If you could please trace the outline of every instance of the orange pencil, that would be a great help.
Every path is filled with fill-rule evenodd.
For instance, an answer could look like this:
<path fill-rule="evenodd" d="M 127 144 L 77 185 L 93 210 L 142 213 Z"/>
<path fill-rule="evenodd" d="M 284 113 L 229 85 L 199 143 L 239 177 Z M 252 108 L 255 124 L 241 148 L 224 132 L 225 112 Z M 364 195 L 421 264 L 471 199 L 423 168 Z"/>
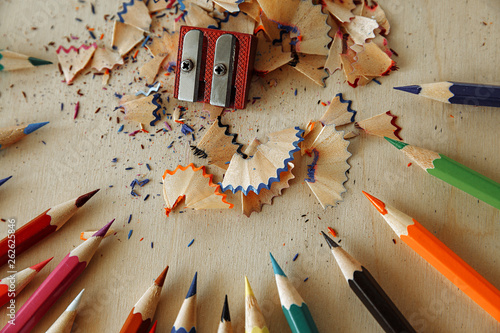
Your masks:
<path fill-rule="evenodd" d="M 146 333 L 150 327 L 160 296 L 167 272 L 169 267 L 167 266 L 144 294 L 134 306 L 119 333 Z"/>
<path fill-rule="evenodd" d="M 47 210 L 15 231 L 15 233 L 9 235 L 0 241 L 0 266 L 15 258 L 35 244 L 49 235 L 59 230 L 87 201 L 99 191 L 98 189 L 56 206 Z M 15 243 L 15 249 L 12 248 Z"/>
<path fill-rule="evenodd" d="M 45 266 L 49 262 L 54 258 L 52 257 L 40 263 L 15 273 L 0 280 L 0 306 L 4 305 L 14 298 L 24 289 Z"/>
<path fill-rule="evenodd" d="M 363 192 L 366 196 L 382 215 L 386 221 L 402 240 L 465 293 L 473 300 L 498 321 L 500 321 L 500 291 L 491 284 L 463 260 L 414 219 L 367 193 Z"/>

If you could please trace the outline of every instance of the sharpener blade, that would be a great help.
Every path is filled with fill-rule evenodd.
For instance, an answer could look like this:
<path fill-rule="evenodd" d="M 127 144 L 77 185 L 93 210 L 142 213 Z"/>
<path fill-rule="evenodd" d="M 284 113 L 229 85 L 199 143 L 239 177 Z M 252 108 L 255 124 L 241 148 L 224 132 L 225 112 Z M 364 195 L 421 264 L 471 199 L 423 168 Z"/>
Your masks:
<path fill-rule="evenodd" d="M 229 34 L 225 34 L 217 38 L 214 55 L 214 62 L 212 80 L 212 88 L 210 98 L 210 104 L 215 106 L 228 107 L 230 104 L 233 82 L 233 75 L 236 41 L 236 36 Z"/>
<path fill-rule="evenodd" d="M 199 30 L 191 30 L 185 34 L 183 44 L 181 66 L 179 77 L 179 82 L 178 99 L 186 101 L 194 102 L 198 101 L 199 79 L 200 74 L 203 40 L 203 33 Z"/>

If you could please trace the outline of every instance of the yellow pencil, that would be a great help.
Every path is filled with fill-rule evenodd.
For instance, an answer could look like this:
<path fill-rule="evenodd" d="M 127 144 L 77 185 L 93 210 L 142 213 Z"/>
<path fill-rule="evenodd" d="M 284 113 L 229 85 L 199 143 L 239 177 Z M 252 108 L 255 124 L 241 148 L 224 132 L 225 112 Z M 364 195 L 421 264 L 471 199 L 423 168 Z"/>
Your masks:
<path fill-rule="evenodd" d="M 245 293 L 246 297 L 245 302 L 245 333 L 269 333 L 269 329 L 267 328 L 265 320 L 263 315 L 259 307 L 256 299 L 246 276 L 245 277 Z"/>

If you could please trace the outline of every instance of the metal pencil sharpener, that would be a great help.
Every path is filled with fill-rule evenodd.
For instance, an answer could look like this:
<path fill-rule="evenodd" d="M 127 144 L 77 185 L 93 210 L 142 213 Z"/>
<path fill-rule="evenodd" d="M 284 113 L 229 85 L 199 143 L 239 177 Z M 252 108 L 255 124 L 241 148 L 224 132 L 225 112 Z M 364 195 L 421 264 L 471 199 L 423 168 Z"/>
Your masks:
<path fill-rule="evenodd" d="M 250 80 L 252 73 L 257 40 L 253 35 L 235 32 L 230 32 L 213 29 L 182 26 L 180 31 L 174 92 L 174 96 L 179 100 L 208 103 L 215 106 L 239 109 L 244 109 L 248 93 Z"/>

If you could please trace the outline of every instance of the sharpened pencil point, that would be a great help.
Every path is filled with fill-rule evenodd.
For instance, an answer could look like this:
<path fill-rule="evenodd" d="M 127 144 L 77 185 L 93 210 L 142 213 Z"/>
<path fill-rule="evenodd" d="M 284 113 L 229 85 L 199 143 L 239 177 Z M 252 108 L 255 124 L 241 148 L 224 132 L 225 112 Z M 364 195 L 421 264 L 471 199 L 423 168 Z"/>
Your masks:
<path fill-rule="evenodd" d="M 247 277 L 245 275 L 245 295 L 248 296 L 254 296 L 253 290 L 252 289 L 250 285 Z"/>
<path fill-rule="evenodd" d="M 0 186 L 4 184 L 6 182 L 14 176 L 10 176 L 6 178 L 0 180 Z"/>
<path fill-rule="evenodd" d="M 369 194 L 364 191 L 361 192 L 370 200 L 370 201 L 382 215 L 384 215 L 388 213 L 385 207 L 385 203 L 379 199 Z"/>
<path fill-rule="evenodd" d="M 91 236 L 94 237 L 104 237 L 108 230 L 115 220 L 114 218 L 112 221 L 107 224 Z"/>
<path fill-rule="evenodd" d="M 333 248 L 340 246 L 332 239 L 322 231 L 321 231 L 330 249 Z"/>
<path fill-rule="evenodd" d="M 101 189 L 98 189 L 83 195 L 77 198 L 75 202 L 76 207 L 80 208 L 81 207 L 91 198 Z"/>
<path fill-rule="evenodd" d="M 163 287 L 164 283 L 169 267 L 168 264 L 166 267 L 157 278 L 154 282 L 157 286 L 162 287 Z"/>
<path fill-rule="evenodd" d="M 156 332 L 157 324 L 157 319 L 151 328 L 152 329 L 148 332 L 150 333 L 154 333 Z"/>
<path fill-rule="evenodd" d="M 81 291 L 70 304 L 66 310 L 67 311 L 75 311 L 77 310 L 81 300 L 82 295 L 85 289 L 82 289 Z"/>
<path fill-rule="evenodd" d="M 43 122 L 39 123 L 35 123 L 27 125 L 23 132 L 27 135 L 35 131 L 49 123 L 50 122 Z"/>
<path fill-rule="evenodd" d="M 223 309 L 221 316 L 221 322 L 230 322 L 230 314 L 228 304 L 228 300 L 227 295 L 225 295 L 225 299 Z"/>
<path fill-rule="evenodd" d="M 421 91 L 423 89 L 418 85 L 411 85 L 407 86 L 393 87 L 393 89 L 402 91 L 418 95 Z"/>
<path fill-rule="evenodd" d="M 45 60 L 33 57 L 29 57 L 28 59 L 30 63 L 34 66 L 38 66 L 52 64 L 52 62 Z"/>
<path fill-rule="evenodd" d="M 285 273 L 283 271 L 276 261 L 275 259 L 271 253 L 270 254 L 269 252 L 272 263 L 274 274 L 279 275 L 286 277 Z"/>
<path fill-rule="evenodd" d="M 46 265 L 46 264 L 50 262 L 54 257 L 49 258 L 35 265 L 30 267 L 30 268 L 35 270 L 36 272 L 40 272 Z"/>
<path fill-rule="evenodd" d="M 385 139 L 397 148 L 399 149 L 403 149 L 404 147 L 408 145 L 408 144 L 401 141 L 395 140 L 384 136 Z"/>
<path fill-rule="evenodd" d="M 193 279 L 190 287 L 188 292 L 186 296 L 186 299 L 191 297 L 195 295 L 196 295 L 197 291 L 197 272 L 196 272 Z"/>

